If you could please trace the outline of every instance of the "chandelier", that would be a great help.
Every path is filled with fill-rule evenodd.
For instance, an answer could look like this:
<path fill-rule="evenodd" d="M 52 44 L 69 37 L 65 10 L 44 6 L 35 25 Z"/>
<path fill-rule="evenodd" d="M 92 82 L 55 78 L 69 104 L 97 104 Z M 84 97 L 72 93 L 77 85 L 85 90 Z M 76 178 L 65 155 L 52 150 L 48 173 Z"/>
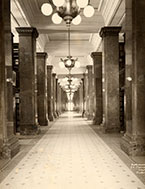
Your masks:
<path fill-rule="evenodd" d="M 70 27 L 68 27 L 68 56 L 67 57 L 63 59 L 64 58 L 59 59 L 61 60 L 59 63 L 59 65 L 61 68 L 66 67 L 69 71 L 69 75 L 71 73 L 71 69 L 74 67 L 79 68 L 80 66 L 80 61 L 79 63 L 78 58 L 74 58 L 71 56 L 70 49 Z"/>
<path fill-rule="evenodd" d="M 60 24 L 62 21 L 63 20 L 65 21 L 67 26 L 68 26 L 72 23 L 71 22 L 75 25 L 76 25 L 80 24 L 82 19 L 81 18 L 80 14 L 82 7 L 83 9 L 83 14 L 87 17 L 92 17 L 95 11 L 93 7 L 93 6 L 90 5 L 90 0 L 49 0 L 49 3 L 44 3 L 41 7 L 41 9 L 42 13 L 46 16 L 50 16 L 53 12 L 52 19 L 53 23 L 58 24 Z M 54 7 L 54 11 L 52 7 L 52 5 Z"/>

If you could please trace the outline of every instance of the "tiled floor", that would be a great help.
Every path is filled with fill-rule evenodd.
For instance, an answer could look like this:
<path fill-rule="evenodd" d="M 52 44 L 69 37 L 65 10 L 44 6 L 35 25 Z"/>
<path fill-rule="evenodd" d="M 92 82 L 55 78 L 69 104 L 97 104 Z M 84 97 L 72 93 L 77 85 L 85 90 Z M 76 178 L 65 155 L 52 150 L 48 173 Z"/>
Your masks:
<path fill-rule="evenodd" d="M 48 131 L 30 151 L 26 155 L 17 165 L 3 181 L 0 186 L 0 189 L 145 189 L 145 186 L 134 174 L 113 151 L 112 149 L 108 147 L 105 143 L 88 125 L 86 121 L 74 114 L 70 113 L 64 115 L 54 123 L 52 127 Z"/>

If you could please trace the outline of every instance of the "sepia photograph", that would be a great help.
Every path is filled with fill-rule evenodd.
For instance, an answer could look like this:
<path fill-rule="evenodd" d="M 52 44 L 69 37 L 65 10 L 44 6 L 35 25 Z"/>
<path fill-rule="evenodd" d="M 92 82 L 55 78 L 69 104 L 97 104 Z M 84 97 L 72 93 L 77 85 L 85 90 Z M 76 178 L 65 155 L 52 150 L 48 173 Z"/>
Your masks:
<path fill-rule="evenodd" d="M 0 189 L 145 189 L 145 0 L 0 0 Z"/>

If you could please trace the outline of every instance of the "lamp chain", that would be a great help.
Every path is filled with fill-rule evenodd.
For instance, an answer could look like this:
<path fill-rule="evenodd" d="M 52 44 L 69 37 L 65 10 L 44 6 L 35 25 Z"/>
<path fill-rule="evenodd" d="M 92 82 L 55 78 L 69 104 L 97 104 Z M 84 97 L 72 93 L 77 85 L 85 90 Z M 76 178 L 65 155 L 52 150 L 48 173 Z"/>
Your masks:
<path fill-rule="evenodd" d="M 70 58 L 70 27 L 68 27 L 68 55 Z"/>

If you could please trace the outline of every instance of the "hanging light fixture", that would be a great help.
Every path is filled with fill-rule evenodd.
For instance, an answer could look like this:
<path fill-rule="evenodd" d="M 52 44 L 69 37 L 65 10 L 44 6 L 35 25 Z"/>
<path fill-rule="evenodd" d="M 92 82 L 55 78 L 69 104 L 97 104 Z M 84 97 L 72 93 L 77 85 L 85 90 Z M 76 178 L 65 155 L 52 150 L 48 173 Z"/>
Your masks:
<path fill-rule="evenodd" d="M 47 3 L 44 3 L 41 7 L 41 12 L 46 16 L 48 16 L 52 14 L 53 10 L 51 4 Z"/>
<path fill-rule="evenodd" d="M 59 59 L 61 60 L 59 63 L 59 65 L 61 68 L 66 67 L 69 71 L 70 74 L 72 68 L 76 66 L 78 69 L 80 66 L 80 62 L 79 64 L 78 58 L 75 58 L 75 59 L 71 56 L 70 49 L 70 28 L 69 26 L 67 32 L 68 30 L 68 56 L 67 57 L 63 59 L 64 58 Z"/>
<path fill-rule="evenodd" d="M 55 5 L 55 10 L 53 11 L 52 7 L 51 3 L 44 3 L 41 8 L 42 13 L 47 16 L 51 15 L 52 13 L 53 12 L 54 12 L 52 19 L 53 23 L 57 24 L 61 23 L 62 20 L 64 20 L 68 26 L 72 23 L 71 22 L 75 25 L 76 25 L 80 24 L 82 19 L 80 15 L 81 9 L 84 8 L 84 10 L 83 12 L 86 17 L 92 17 L 95 11 L 92 5 L 90 5 L 90 0 L 52 0 L 54 7 Z"/>

